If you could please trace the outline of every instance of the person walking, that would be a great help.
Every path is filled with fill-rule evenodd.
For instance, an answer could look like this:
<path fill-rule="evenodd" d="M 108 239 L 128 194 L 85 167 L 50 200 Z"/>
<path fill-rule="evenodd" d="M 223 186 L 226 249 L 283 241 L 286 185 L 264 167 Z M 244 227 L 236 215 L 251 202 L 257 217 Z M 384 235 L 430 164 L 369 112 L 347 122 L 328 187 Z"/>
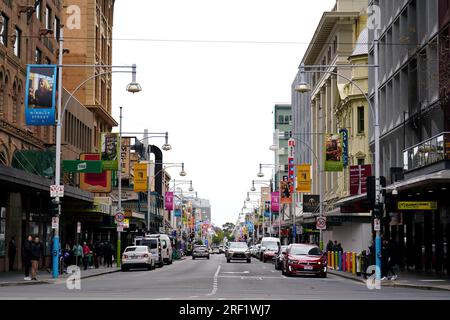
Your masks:
<path fill-rule="evenodd" d="M 17 252 L 17 249 L 15 241 L 15 236 L 13 236 L 10 241 L 8 245 L 8 249 L 9 267 L 9 271 L 13 271 L 14 267 L 15 260 Z"/>
<path fill-rule="evenodd" d="M 91 251 L 89 247 L 87 245 L 85 241 L 83 244 L 82 251 L 83 249 L 83 264 L 84 270 L 87 270 L 89 261 L 89 257 L 91 253 Z"/>
<path fill-rule="evenodd" d="M 333 244 L 332 240 L 329 240 L 329 241 L 326 247 L 326 251 L 328 252 L 333 251 Z"/>
<path fill-rule="evenodd" d="M 342 252 L 343 252 L 343 248 L 340 242 L 337 246 L 337 250 L 335 251 Z"/>
<path fill-rule="evenodd" d="M 22 256 L 24 267 L 25 276 L 24 280 L 26 281 L 30 281 L 32 280 L 30 276 L 31 261 L 32 255 L 32 237 L 33 236 L 29 235 L 22 245 Z"/>
<path fill-rule="evenodd" d="M 105 260 L 105 264 L 107 268 L 112 267 L 112 249 L 111 244 L 107 241 L 104 243 L 103 250 Z"/>
<path fill-rule="evenodd" d="M 31 252 L 32 250 L 31 259 L 32 268 L 31 271 L 31 276 L 32 280 L 37 281 L 37 275 L 39 267 L 39 263 L 41 259 L 42 255 L 42 250 L 40 240 L 38 236 L 35 236 L 32 245 Z"/>
<path fill-rule="evenodd" d="M 73 251 L 73 255 L 75 259 L 75 265 L 78 266 L 82 263 L 83 255 L 83 249 L 80 244 L 75 244 L 72 251 Z"/>

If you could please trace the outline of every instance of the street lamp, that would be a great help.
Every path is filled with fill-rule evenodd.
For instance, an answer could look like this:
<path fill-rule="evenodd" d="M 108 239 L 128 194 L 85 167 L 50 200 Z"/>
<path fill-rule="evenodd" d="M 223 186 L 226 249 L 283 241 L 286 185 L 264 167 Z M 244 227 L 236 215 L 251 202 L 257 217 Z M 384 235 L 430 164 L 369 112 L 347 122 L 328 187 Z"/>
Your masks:
<path fill-rule="evenodd" d="M 165 143 L 162 147 L 163 150 L 166 151 L 170 151 L 172 148 L 170 144 L 168 142 L 168 133 L 166 133 L 165 137 L 166 141 Z"/>
<path fill-rule="evenodd" d="M 136 66 L 134 63 L 132 67 L 133 69 L 132 77 L 132 81 L 127 87 L 127 91 L 134 94 L 142 91 L 142 88 L 139 83 L 136 82 Z"/>

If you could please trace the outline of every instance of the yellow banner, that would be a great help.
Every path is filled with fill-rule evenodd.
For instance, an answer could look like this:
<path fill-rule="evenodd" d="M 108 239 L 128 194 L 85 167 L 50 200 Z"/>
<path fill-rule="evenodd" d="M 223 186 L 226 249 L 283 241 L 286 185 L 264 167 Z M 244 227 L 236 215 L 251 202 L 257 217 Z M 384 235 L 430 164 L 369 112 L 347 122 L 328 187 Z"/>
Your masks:
<path fill-rule="evenodd" d="M 406 201 L 404 202 L 398 202 L 398 210 L 437 210 L 438 206 L 437 202 L 420 202 Z"/>
<path fill-rule="evenodd" d="M 134 192 L 147 192 L 148 187 L 147 186 L 147 178 L 148 180 L 147 173 L 147 164 L 145 163 L 137 163 L 135 164 L 134 165 Z"/>
<path fill-rule="evenodd" d="M 298 192 L 307 193 L 311 193 L 311 186 L 312 182 L 311 177 L 311 165 L 309 164 L 306 164 L 302 165 L 298 165 L 297 168 L 297 190 Z"/>

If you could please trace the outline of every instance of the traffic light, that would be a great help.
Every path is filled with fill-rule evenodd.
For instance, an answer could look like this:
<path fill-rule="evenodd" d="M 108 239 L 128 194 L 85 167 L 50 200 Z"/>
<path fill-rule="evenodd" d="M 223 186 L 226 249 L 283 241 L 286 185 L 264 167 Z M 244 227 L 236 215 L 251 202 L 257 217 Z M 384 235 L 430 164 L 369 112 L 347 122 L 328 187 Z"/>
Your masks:
<path fill-rule="evenodd" d="M 383 204 L 376 204 L 373 211 L 373 217 L 376 219 L 382 219 L 384 212 L 384 208 Z"/>
<path fill-rule="evenodd" d="M 49 209 L 50 216 L 54 217 L 58 216 L 60 212 L 59 211 L 59 203 L 54 200 L 52 200 L 50 204 Z"/>
<path fill-rule="evenodd" d="M 367 199 L 371 207 L 373 208 L 375 207 L 376 199 L 376 180 L 374 176 L 369 176 L 371 177 L 367 177 Z M 386 179 L 384 176 L 380 177 L 381 186 L 382 188 L 386 188 Z M 385 194 L 385 190 L 382 190 L 382 193 Z"/>

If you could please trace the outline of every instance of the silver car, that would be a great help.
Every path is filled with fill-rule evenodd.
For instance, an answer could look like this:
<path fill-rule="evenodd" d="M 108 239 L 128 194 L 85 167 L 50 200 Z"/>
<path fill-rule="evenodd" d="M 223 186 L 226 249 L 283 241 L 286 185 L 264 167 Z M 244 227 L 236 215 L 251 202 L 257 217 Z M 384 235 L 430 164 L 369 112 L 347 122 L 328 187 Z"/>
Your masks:
<path fill-rule="evenodd" d="M 192 259 L 194 260 L 197 258 L 205 258 L 210 259 L 210 254 L 207 247 L 204 245 L 196 245 L 194 248 L 192 255 Z"/>
<path fill-rule="evenodd" d="M 122 256 L 121 269 L 123 271 L 127 271 L 131 269 L 140 268 L 146 268 L 147 270 L 151 270 L 155 269 L 155 260 L 150 251 L 150 248 L 147 246 L 128 246 L 125 250 Z"/>
<path fill-rule="evenodd" d="M 247 244 L 244 242 L 230 242 L 227 248 L 225 253 L 227 261 L 228 264 L 232 260 L 245 260 L 248 262 L 246 263 L 251 263 L 251 256 L 250 251 Z"/>

